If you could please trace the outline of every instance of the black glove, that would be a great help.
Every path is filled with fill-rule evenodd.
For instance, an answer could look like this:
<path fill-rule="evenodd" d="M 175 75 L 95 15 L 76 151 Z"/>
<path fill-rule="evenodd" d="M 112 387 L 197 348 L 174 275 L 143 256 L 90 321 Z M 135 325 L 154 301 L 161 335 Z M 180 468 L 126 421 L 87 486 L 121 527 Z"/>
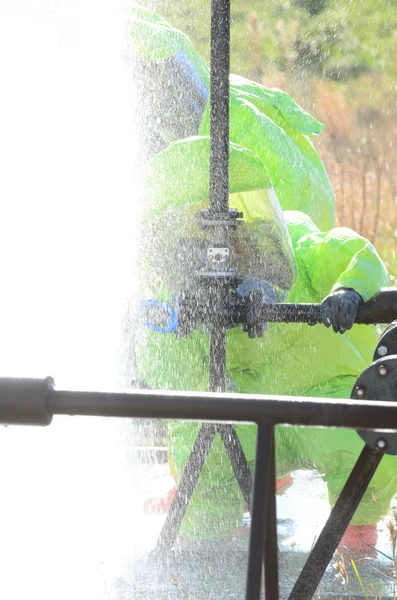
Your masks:
<path fill-rule="evenodd" d="M 257 322 L 256 317 L 256 310 L 264 303 L 274 303 L 281 299 L 280 294 L 270 282 L 251 276 L 243 276 L 237 290 L 237 295 L 249 303 L 250 307 L 248 311 L 247 323 L 243 324 L 243 331 L 247 332 L 250 338 L 262 337 L 264 332 L 268 328 L 266 323 Z"/>
<path fill-rule="evenodd" d="M 328 295 L 323 301 L 321 305 L 322 321 L 326 327 L 332 326 L 334 331 L 342 334 L 353 326 L 356 318 L 359 306 L 363 301 L 360 295 L 352 289 L 341 289 Z"/>

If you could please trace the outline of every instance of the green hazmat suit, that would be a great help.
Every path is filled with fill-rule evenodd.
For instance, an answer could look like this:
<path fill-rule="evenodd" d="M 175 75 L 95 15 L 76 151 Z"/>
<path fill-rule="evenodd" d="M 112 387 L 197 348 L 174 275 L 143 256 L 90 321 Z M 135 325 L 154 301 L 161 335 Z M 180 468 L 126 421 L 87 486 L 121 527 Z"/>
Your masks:
<path fill-rule="evenodd" d="M 270 280 L 287 302 L 320 302 L 331 292 L 343 288 L 355 289 L 365 302 L 389 282 L 389 276 L 378 254 L 368 241 L 349 229 L 335 227 L 334 195 L 327 174 L 308 137 L 320 134 L 322 126 L 281 91 L 269 89 L 239 77 L 231 76 L 230 129 L 230 206 L 244 212 L 244 229 L 230 244 L 239 272 Z M 321 325 L 310 327 L 304 324 L 269 324 L 262 338 L 250 339 L 239 327 L 229 330 L 227 336 L 227 374 L 231 392 L 348 398 L 357 377 L 371 362 L 377 339 L 374 327 L 356 326 L 342 336 Z M 167 142 L 168 146 L 149 160 L 143 169 L 142 224 L 145 241 L 141 267 L 143 297 L 171 301 L 174 294 L 190 285 L 189 273 L 193 272 L 201 253 L 182 249 L 184 239 L 204 237 L 194 215 L 209 204 L 209 110 L 207 104 L 200 126 L 199 135 Z M 300 468 L 317 469 L 327 483 L 331 505 L 333 505 L 364 444 L 355 431 L 290 427 L 276 427 L 276 464 L 278 478 Z M 195 331 L 183 340 L 140 327 L 136 345 L 138 375 L 150 388 L 201 391 L 208 390 L 209 370 L 209 336 L 207 331 Z M 215 537 L 230 533 L 242 520 L 243 500 L 220 438 L 216 436 L 182 525 L 182 534 L 188 537 Z M 194 65 L 203 83 L 209 85 L 208 71 L 186 37 L 152 13 L 136 8 L 130 21 L 132 52 L 140 58 L 162 62 L 182 48 Z M 375 524 L 387 511 L 397 485 L 397 458 L 385 455 L 352 521 L 356 525 Z M 177 422 L 169 425 L 169 442 L 172 467 L 179 480 L 198 432 L 199 424 Z M 256 426 L 237 424 L 236 429 L 250 465 L 254 461 Z M 284 212 L 279 212 L 277 199 Z"/>

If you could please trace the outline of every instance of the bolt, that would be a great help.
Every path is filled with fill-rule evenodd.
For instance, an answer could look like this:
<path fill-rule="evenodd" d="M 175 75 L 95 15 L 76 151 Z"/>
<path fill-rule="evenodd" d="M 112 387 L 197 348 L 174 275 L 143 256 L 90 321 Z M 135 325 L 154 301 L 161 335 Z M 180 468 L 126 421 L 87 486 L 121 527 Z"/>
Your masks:
<path fill-rule="evenodd" d="M 386 346 L 382 345 L 380 346 L 379 346 L 377 351 L 380 356 L 386 356 L 388 352 L 388 348 Z"/>
<path fill-rule="evenodd" d="M 384 365 L 380 365 L 378 368 L 378 374 L 381 376 L 387 376 L 389 372 L 388 368 Z"/>
<path fill-rule="evenodd" d="M 364 398 L 366 393 L 366 389 L 362 386 L 357 386 L 355 390 L 355 395 L 359 398 Z"/>
<path fill-rule="evenodd" d="M 387 441 L 382 438 L 381 438 L 376 441 L 376 445 L 379 450 L 383 450 L 386 449 L 387 445 Z"/>

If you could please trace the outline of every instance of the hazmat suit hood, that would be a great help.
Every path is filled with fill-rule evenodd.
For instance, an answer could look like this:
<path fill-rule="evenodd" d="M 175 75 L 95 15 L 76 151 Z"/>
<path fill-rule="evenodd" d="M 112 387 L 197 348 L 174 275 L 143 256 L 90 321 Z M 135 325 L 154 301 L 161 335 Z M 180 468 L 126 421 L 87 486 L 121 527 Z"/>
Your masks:
<path fill-rule="evenodd" d="M 299 211 L 284 211 L 284 217 L 288 225 L 289 232 L 291 239 L 293 245 L 295 245 L 299 240 L 305 236 L 320 233 L 320 230 L 306 214 Z"/>
<path fill-rule="evenodd" d="M 210 240 L 208 232 L 203 231 L 198 215 L 201 210 L 209 207 L 209 175 L 210 137 L 197 136 L 171 143 L 167 149 L 153 157 L 146 165 L 143 173 L 142 260 L 141 271 L 144 275 L 146 294 L 153 294 L 160 289 L 165 289 L 172 295 L 187 289 L 193 289 L 197 284 L 198 272 L 206 263 Z M 232 261 L 245 281 L 266 282 L 283 292 L 289 290 L 295 280 L 296 270 L 292 246 L 285 221 L 267 172 L 262 162 L 249 150 L 230 142 L 230 176 L 229 180 L 230 206 L 244 213 L 244 218 L 235 231 L 230 232 L 229 239 Z"/>
<path fill-rule="evenodd" d="M 172 141 L 198 134 L 209 96 L 209 71 L 199 56 L 194 50 L 187 36 L 170 25 L 157 15 L 145 9 L 135 6 L 132 11 L 128 24 L 128 57 L 131 63 L 137 95 L 137 128 L 141 136 L 142 157 L 144 161 L 163 149 Z"/>
<path fill-rule="evenodd" d="M 287 94 L 277 89 L 272 89 L 232 74 L 230 80 L 230 142 L 251 151 L 263 164 L 283 210 L 296 210 L 306 213 L 322 231 L 335 227 L 335 204 L 333 191 L 326 171 L 309 138 L 314 138 L 322 131 L 323 126 L 295 103 Z M 170 25 L 159 16 L 136 5 L 132 10 L 128 25 L 128 39 L 129 55 L 135 64 L 140 91 L 139 95 L 140 117 L 148 150 L 145 159 L 165 149 L 170 142 L 194 135 L 210 136 L 209 107 L 209 70 L 194 49 L 188 37 Z"/>

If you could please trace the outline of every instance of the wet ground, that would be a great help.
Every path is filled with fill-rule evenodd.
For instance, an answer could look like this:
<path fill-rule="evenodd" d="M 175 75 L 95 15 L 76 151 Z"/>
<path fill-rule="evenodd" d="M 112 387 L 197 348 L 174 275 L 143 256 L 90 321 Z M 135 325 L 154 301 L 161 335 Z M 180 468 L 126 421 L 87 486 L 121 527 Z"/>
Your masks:
<path fill-rule="evenodd" d="M 176 547 L 161 561 L 152 559 L 150 554 L 164 520 L 164 515 L 148 515 L 144 517 L 146 523 L 145 534 L 145 548 L 141 547 L 141 556 L 125 562 L 122 574 L 109 580 L 110 600 L 147 600 L 155 598 L 159 600 L 245 600 L 244 594 L 248 549 L 248 526 L 230 539 L 214 542 L 184 542 Z M 287 598 L 314 542 L 327 518 L 329 513 L 325 484 L 316 473 L 303 471 L 294 473 L 294 484 L 282 495 L 278 497 L 277 507 L 278 513 L 279 558 L 280 599 Z M 362 556 L 356 559 L 357 575 L 346 558 L 348 578 L 347 586 L 337 577 L 338 571 L 331 564 L 327 569 L 316 597 L 324 599 L 335 598 L 393 598 L 393 589 L 390 577 L 393 563 L 379 552 L 376 557 Z M 167 467 L 156 467 L 157 475 L 151 482 L 147 480 L 145 493 L 153 489 L 166 489 L 172 482 L 164 475 Z M 381 522 L 378 527 L 378 549 L 389 556 L 391 552 L 387 529 Z"/>
<path fill-rule="evenodd" d="M 0 428 L 1 483 L 0 506 L 0 598 L 6 600 L 168 600 L 244 600 L 248 547 L 248 526 L 230 539 L 208 543 L 187 543 L 176 547 L 162 562 L 149 559 L 165 519 L 165 514 L 148 514 L 144 510 L 144 498 L 162 497 L 173 484 L 166 464 L 144 464 L 125 450 L 133 445 L 120 434 L 125 430 L 115 420 L 59 418 L 48 428 Z M 281 599 L 287 598 L 311 547 L 329 514 L 326 486 L 314 472 L 295 472 L 293 485 L 277 499 Z M 393 598 L 389 578 L 392 562 L 379 553 L 375 558 L 364 558 L 356 563 L 368 600 L 375 598 L 369 585 L 374 585 L 379 598 Z M 349 598 L 349 591 L 336 577 L 336 570 L 330 566 L 321 585 L 321 598 Z M 351 598 L 365 597 L 352 566 L 347 564 Z M 377 548 L 387 554 L 391 552 L 387 529 L 380 523 Z"/>

